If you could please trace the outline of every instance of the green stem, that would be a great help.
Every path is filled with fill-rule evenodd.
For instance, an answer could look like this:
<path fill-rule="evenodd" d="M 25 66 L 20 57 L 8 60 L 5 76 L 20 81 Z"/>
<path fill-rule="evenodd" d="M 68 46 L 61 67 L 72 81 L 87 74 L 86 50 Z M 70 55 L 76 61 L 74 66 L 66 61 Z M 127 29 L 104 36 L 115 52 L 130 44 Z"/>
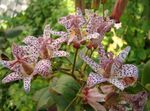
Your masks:
<path fill-rule="evenodd" d="M 66 56 L 65 58 L 71 65 L 72 63 Z"/>
<path fill-rule="evenodd" d="M 76 49 L 74 60 L 73 66 L 72 69 L 72 75 L 74 75 L 74 71 L 76 62 L 78 51 L 78 49 Z"/>

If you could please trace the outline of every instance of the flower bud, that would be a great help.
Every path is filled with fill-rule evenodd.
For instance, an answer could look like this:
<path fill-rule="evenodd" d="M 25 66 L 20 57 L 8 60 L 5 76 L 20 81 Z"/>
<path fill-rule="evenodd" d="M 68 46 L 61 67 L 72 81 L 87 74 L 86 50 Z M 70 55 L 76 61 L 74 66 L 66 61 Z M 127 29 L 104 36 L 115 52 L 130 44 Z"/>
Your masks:
<path fill-rule="evenodd" d="M 123 12 L 124 11 L 127 4 L 128 0 L 117 0 L 116 2 L 113 10 L 110 18 L 115 20 L 117 24 L 119 21 L 120 23 L 120 17 L 122 16 Z"/>

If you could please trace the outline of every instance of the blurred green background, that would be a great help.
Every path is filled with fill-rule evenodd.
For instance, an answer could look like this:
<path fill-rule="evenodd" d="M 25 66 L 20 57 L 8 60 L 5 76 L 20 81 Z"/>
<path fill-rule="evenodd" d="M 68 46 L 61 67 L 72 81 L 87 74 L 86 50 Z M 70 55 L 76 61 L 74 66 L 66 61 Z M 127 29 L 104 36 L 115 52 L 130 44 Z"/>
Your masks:
<path fill-rule="evenodd" d="M 32 35 L 37 36 L 42 34 L 43 28 L 45 24 L 51 24 L 52 29 L 59 30 L 64 30 L 64 27 L 63 27 L 57 23 L 58 18 L 59 18 L 75 11 L 75 0 L 0 0 L 0 51 L 1 57 L 5 57 L 5 55 L 10 59 L 12 58 L 11 51 L 11 47 L 12 43 L 16 43 L 20 44 L 22 39 L 28 35 Z M 145 86 L 150 92 L 150 0 L 129 0 L 127 7 L 121 19 L 122 27 L 118 29 L 113 28 L 110 32 L 106 34 L 106 36 L 103 41 L 106 50 L 111 51 L 116 54 L 122 50 L 125 46 L 130 45 L 131 47 L 131 51 L 128 57 L 126 62 L 138 65 L 140 77 L 139 80 L 143 86 Z M 48 104 L 47 95 L 44 95 L 44 97 L 39 97 L 37 102 L 37 98 L 35 99 L 37 92 L 39 89 L 49 86 L 49 81 L 45 80 L 41 77 L 36 77 L 32 82 L 31 92 L 29 94 L 25 94 L 22 85 L 22 81 L 18 81 L 8 84 L 3 85 L 0 81 L 0 111 L 34 111 L 38 107 L 45 107 L 41 110 L 48 110 L 49 105 Z M 115 0 L 107 0 L 105 7 L 108 11 L 108 15 L 110 15 L 113 7 L 115 3 Z M 0 80 L 6 76 L 10 71 L 0 65 Z M 85 8 L 91 8 L 91 0 L 85 0 Z M 97 8 L 98 13 L 102 16 L 102 5 L 100 4 L 98 10 Z M 129 90 L 132 92 L 136 91 L 141 90 L 138 86 Z M 149 110 L 150 106 L 150 99 L 147 103 L 147 111 Z M 76 0 L 77 3 L 80 0 Z"/>

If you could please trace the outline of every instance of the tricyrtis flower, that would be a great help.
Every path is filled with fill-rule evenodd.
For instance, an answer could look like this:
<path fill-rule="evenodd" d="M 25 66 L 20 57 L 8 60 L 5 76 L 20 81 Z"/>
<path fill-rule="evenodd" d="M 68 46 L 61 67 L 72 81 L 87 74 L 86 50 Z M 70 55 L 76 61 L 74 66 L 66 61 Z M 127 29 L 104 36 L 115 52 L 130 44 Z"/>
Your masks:
<path fill-rule="evenodd" d="M 65 26 L 67 30 L 67 32 L 59 31 L 58 32 L 56 31 L 51 30 L 51 33 L 59 36 L 67 36 L 68 38 L 68 45 L 70 45 L 70 43 L 73 43 L 76 48 L 76 46 L 79 47 L 81 43 L 85 43 L 83 41 L 91 39 L 95 38 L 94 39 L 99 37 L 99 34 L 97 32 L 91 33 L 87 33 L 86 30 L 86 20 L 82 14 L 81 10 L 79 9 L 77 9 L 77 11 L 75 15 L 71 15 L 64 17 L 63 17 L 59 19 L 59 23 Z"/>
<path fill-rule="evenodd" d="M 59 57 L 67 56 L 70 54 L 65 51 L 59 50 L 58 49 L 60 48 L 60 44 L 66 41 L 66 36 L 63 36 L 54 40 L 50 37 L 51 31 L 50 27 L 48 26 L 50 25 L 46 25 L 44 31 L 43 36 L 38 38 L 31 36 L 25 38 L 23 42 L 28 45 L 26 46 L 28 47 L 32 46 L 36 47 L 37 54 L 40 59 L 40 61 L 36 64 L 35 69 L 37 70 L 33 73 L 38 73 L 42 75 L 42 76 L 46 76 L 51 72 L 49 72 L 51 69 L 50 65 L 51 65 L 50 61 L 52 58 Z M 46 68 L 43 68 L 44 67 Z"/>
<path fill-rule="evenodd" d="M 127 103 L 131 105 L 133 109 L 133 111 L 143 111 L 144 110 L 144 106 L 148 98 L 148 93 L 143 91 L 140 92 L 136 94 L 123 94 L 123 100 L 127 101 Z"/>
<path fill-rule="evenodd" d="M 69 15 L 65 17 L 60 18 L 58 22 L 63 25 L 64 25 L 68 32 L 69 31 L 73 28 L 76 29 L 77 29 L 83 26 L 85 23 L 86 22 L 82 14 L 82 12 L 78 7 L 75 15 Z"/>
<path fill-rule="evenodd" d="M 108 18 L 104 20 L 104 18 L 100 16 L 99 17 L 96 13 L 92 13 L 90 14 L 89 14 L 87 18 L 88 18 L 87 27 L 86 31 L 91 34 L 91 33 L 95 33 L 96 32 L 100 34 L 100 39 L 102 39 L 105 33 L 109 31 L 112 27 L 114 25 L 114 21 L 109 19 Z"/>
<path fill-rule="evenodd" d="M 123 62 L 126 57 L 127 56 L 130 49 L 130 47 L 125 48 L 117 57 L 113 58 L 113 57 L 112 53 L 105 53 L 105 52 L 102 46 L 99 46 L 100 52 L 99 50 L 100 56 L 100 63 L 98 64 L 88 57 L 81 54 L 81 58 L 88 64 L 89 64 L 91 68 L 95 71 L 95 73 L 93 72 L 90 73 L 87 81 L 87 85 L 90 87 L 91 87 L 99 83 L 106 82 L 108 82 L 114 85 L 120 89 L 122 90 L 127 87 L 133 85 L 136 81 L 138 77 L 138 71 L 137 67 L 131 64 L 123 64 Z"/>
<path fill-rule="evenodd" d="M 97 46 L 102 40 L 103 39 L 106 32 L 110 31 L 110 30 L 114 24 L 114 20 L 110 20 L 109 18 L 104 19 L 103 17 L 99 16 L 98 15 L 98 14 L 94 12 L 90 12 L 89 10 L 86 10 L 86 14 L 85 12 L 87 20 L 85 21 L 87 21 L 86 26 L 86 32 L 87 36 L 89 34 L 98 33 L 99 35 L 97 38 L 91 39 L 91 41 L 89 45 L 92 45 L 93 47 L 97 47 Z"/>
<path fill-rule="evenodd" d="M 83 101 L 88 104 L 92 106 L 90 107 L 92 107 L 96 110 L 94 111 L 106 111 L 105 107 L 100 104 L 99 102 L 104 102 L 105 95 L 99 92 L 97 88 L 96 87 L 94 88 L 89 88 L 87 87 L 82 90 L 83 97 Z"/>
<path fill-rule="evenodd" d="M 46 25 L 44 31 L 43 36 L 38 38 L 31 36 L 25 38 L 23 42 L 29 46 L 36 46 L 34 47 L 38 48 L 39 56 L 41 59 L 50 59 L 56 57 L 60 57 L 69 55 L 68 54 L 68 53 L 64 51 L 58 51 L 59 47 L 60 49 L 60 44 L 66 41 L 66 37 L 65 36 L 58 38 L 54 40 L 51 38 L 50 37 L 51 32 L 50 29 L 49 25 Z"/>
<path fill-rule="evenodd" d="M 13 71 L 13 72 L 6 76 L 2 81 L 2 83 L 8 83 L 13 81 L 20 80 L 22 79 L 24 83 L 24 88 L 26 92 L 29 92 L 30 90 L 30 84 L 31 80 L 35 74 L 40 73 L 42 75 L 46 75 L 50 74 L 50 70 L 48 69 L 52 66 L 51 65 L 49 60 L 43 60 L 39 61 L 36 65 L 37 58 L 36 57 L 37 52 L 35 48 L 36 47 L 30 46 L 32 47 L 25 46 L 21 46 L 13 45 L 13 55 L 15 58 L 15 60 L 9 61 L 3 61 L 2 59 L 1 64 L 3 65 Z"/>
<path fill-rule="evenodd" d="M 24 63 L 21 63 L 23 64 L 17 67 L 18 70 L 15 71 L 6 76 L 2 81 L 2 83 L 8 83 L 13 81 L 20 80 L 22 79 L 24 84 L 24 88 L 26 92 L 29 92 L 30 90 L 30 83 L 33 76 L 32 71 L 33 73 L 33 66 L 29 64 L 28 65 L 25 61 Z"/>
<path fill-rule="evenodd" d="M 67 35 L 69 39 L 68 40 L 68 44 L 70 44 L 72 42 L 77 43 L 81 40 L 84 35 L 85 34 L 81 31 L 82 29 L 82 27 L 85 23 L 86 22 L 84 18 L 80 9 L 77 9 L 76 14 L 74 15 L 69 15 L 65 17 L 60 18 L 59 21 L 60 24 L 64 25 L 67 31 L 67 32 L 63 34 L 66 35 Z M 58 34 L 60 33 L 56 33 L 54 34 Z"/>
<path fill-rule="evenodd" d="M 19 46 L 15 44 L 13 44 L 12 47 L 12 51 L 14 58 L 14 60 L 10 61 L 8 61 L 2 60 L 1 63 L 3 66 L 8 68 L 14 71 L 19 70 L 17 69 L 18 67 L 19 66 L 23 63 L 25 62 L 30 63 L 35 63 L 36 61 L 35 57 L 33 56 L 37 53 L 33 51 L 34 49 L 35 48 L 31 46 L 30 48 L 28 47 L 23 46 Z"/>
<path fill-rule="evenodd" d="M 35 63 L 33 58 L 35 58 L 31 56 L 33 55 L 26 55 L 27 53 L 25 49 L 24 51 L 25 47 L 17 46 L 18 45 L 13 45 L 13 54 L 15 58 L 15 60 L 11 61 L 1 61 L 2 65 L 3 65 L 13 71 L 13 72 L 6 76 L 2 81 L 2 83 L 6 83 L 22 79 L 24 83 L 24 88 L 26 92 L 29 92 L 30 88 L 30 83 L 33 76 L 34 67 L 34 63 Z M 29 49 L 28 51 L 30 51 Z"/>

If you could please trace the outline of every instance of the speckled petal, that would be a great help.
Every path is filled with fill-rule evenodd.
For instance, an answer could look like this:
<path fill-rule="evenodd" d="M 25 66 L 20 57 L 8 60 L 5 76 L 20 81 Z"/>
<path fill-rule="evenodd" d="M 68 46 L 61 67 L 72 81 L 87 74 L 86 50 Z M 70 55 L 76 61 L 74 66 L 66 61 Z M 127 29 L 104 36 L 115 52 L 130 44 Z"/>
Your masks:
<path fill-rule="evenodd" d="M 58 21 L 59 24 L 64 24 L 65 21 L 67 21 L 67 17 L 61 17 Z"/>
<path fill-rule="evenodd" d="M 87 82 L 87 86 L 90 87 L 94 86 L 95 85 L 106 81 L 108 79 L 103 78 L 102 75 L 95 73 L 91 72 L 88 77 Z"/>
<path fill-rule="evenodd" d="M 32 46 L 22 46 L 23 49 L 26 55 L 25 56 L 28 63 L 36 62 L 38 60 L 40 49 L 40 47 L 36 46 L 38 47 Z"/>
<path fill-rule="evenodd" d="M 121 90 L 124 90 L 125 86 L 123 83 L 116 78 L 111 78 L 113 79 L 108 79 L 108 82 L 112 83 L 112 84 Z"/>
<path fill-rule="evenodd" d="M 101 43 L 100 45 L 99 43 L 98 47 L 99 51 L 98 51 L 101 58 L 107 58 L 106 52 L 105 51 Z"/>
<path fill-rule="evenodd" d="M 126 65 L 122 65 L 121 71 L 118 75 L 118 77 L 122 78 L 127 77 L 131 77 L 138 78 L 138 70 L 136 66 L 131 64 L 124 64 Z"/>
<path fill-rule="evenodd" d="M 99 34 L 95 32 L 95 33 L 87 35 L 87 36 L 82 39 L 82 41 L 87 40 L 94 39 L 98 39 L 99 38 Z"/>
<path fill-rule="evenodd" d="M 80 19 L 79 27 L 80 26 L 81 27 L 86 21 L 86 19 L 84 17 L 80 8 L 77 8 L 76 13 L 76 14 Z"/>
<path fill-rule="evenodd" d="M 32 76 L 28 76 L 23 78 L 24 89 L 26 93 L 29 93 L 30 92 L 30 88 L 31 84 Z"/>
<path fill-rule="evenodd" d="M 51 29 L 50 32 L 50 33 L 54 35 L 61 36 L 67 35 L 67 33 L 62 31 L 55 31 Z"/>
<path fill-rule="evenodd" d="M 97 63 L 87 56 L 83 56 L 83 54 L 80 54 L 80 57 L 92 68 L 95 72 L 99 73 L 100 69 L 101 69 L 100 65 L 97 64 Z"/>
<path fill-rule="evenodd" d="M 59 19 L 59 23 L 65 26 L 65 27 L 68 31 L 71 27 L 72 19 L 69 19 L 68 21 L 67 17 L 61 17 L 63 18 Z M 69 17 L 69 16 L 68 15 L 68 17 Z M 71 17 L 71 16 L 70 15 L 70 17 Z"/>
<path fill-rule="evenodd" d="M 46 25 L 44 29 L 43 38 L 47 39 L 50 38 L 50 26 L 48 25 Z"/>
<path fill-rule="evenodd" d="M 122 62 L 124 62 L 124 61 L 126 58 L 131 48 L 130 46 L 127 46 L 117 57 L 118 60 Z"/>
<path fill-rule="evenodd" d="M 33 74 L 36 75 L 34 74 L 39 74 L 43 76 L 44 77 L 49 75 L 51 71 L 51 64 L 50 60 L 47 60 L 45 59 L 40 61 L 36 64 Z"/>
<path fill-rule="evenodd" d="M 0 60 L 0 64 L 1 64 L 5 67 L 11 70 L 16 72 L 20 72 L 20 64 L 16 63 L 16 60 L 12 61 L 8 61 L 2 60 L 1 62 Z"/>
<path fill-rule="evenodd" d="M 13 72 L 11 73 L 5 77 L 2 81 L 2 83 L 7 83 L 18 80 L 22 79 L 22 77 L 19 72 Z"/>
<path fill-rule="evenodd" d="M 12 61 L 9 61 L 1 60 L 0 63 L 2 65 L 5 67 L 10 69 L 12 66 L 11 65 Z"/>
<path fill-rule="evenodd" d="M 138 92 L 137 94 L 124 94 L 124 97 L 125 101 L 126 101 L 132 106 L 133 110 L 134 111 L 145 111 L 144 108 L 145 105 L 148 99 L 149 93 L 148 93 L 144 91 L 140 91 L 142 92 Z"/>
<path fill-rule="evenodd" d="M 52 55 L 52 58 L 59 57 L 64 57 L 69 56 L 69 53 L 65 51 L 54 51 Z"/>
<path fill-rule="evenodd" d="M 36 37 L 32 36 L 26 36 L 28 37 L 24 38 L 23 42 L 27 45 L 34 46 L 32 45 L 37 45 L 38 40 L 37 39 Z"/>
<path fill-rule="evenodd" d="M 54 50 L 58 50 L 59 46 L 59 45 L 67 40 L 67 36 L 63 36 L 63 37 L 58 38 L 53 41 L 49 46 L 49 48 Z"/>
<path fill-rule="evenodd" d="M 13 44 L 12 47 L 12 52 L 15 58 L 20 58 L 24 56 L 25 54 L 24 50 L 19 46 L 15 44 Z"/>

